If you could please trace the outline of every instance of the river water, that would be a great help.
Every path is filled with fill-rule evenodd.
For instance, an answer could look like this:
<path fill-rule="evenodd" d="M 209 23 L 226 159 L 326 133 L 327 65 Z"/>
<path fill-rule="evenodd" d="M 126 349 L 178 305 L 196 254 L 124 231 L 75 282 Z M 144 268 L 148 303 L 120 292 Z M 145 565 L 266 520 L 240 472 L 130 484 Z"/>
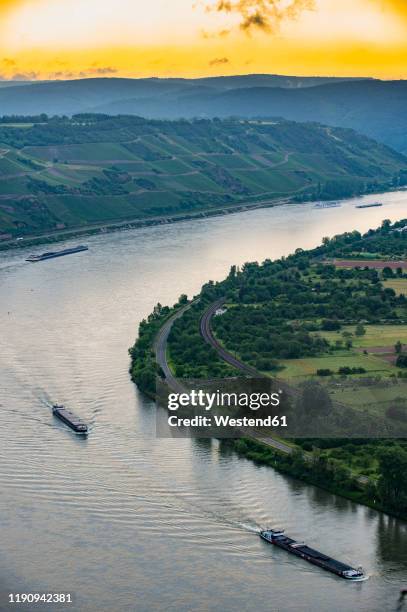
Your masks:
<path fill-rule="evenodd" d="M 383 208 L 355 209 L 356 200 L 344 202 L 340 208 L 317 210 L 311 205 L 297 205 L 91 237 L 88 252 L 34 264 L 24 262 L 28 253 L 45 251 L 44 246 L 0 254 L 0 508 L 1 524 L 0 575 L 1 609 L 57 609 L 49 606 L 9 606 L 5 595 L 10 592 L 72 592 L 74 611 L 196 611 L 216 610 L 301 611 L 396 610 L 399 590 L 407 585 L 407 525 L 228 453 L 217 441 L 155 438 L 155 404 L 141 395 L 129 379 L 127 350 L 136 336 L 138 324 L 158 302 L 172 304 L 182 292 L 192 297 L 208 279 L 222 279 L 232 264 L 275 257 L 318 244 L 322 237 L 352 229 L 367 230 L 387 218 L 396 220 L 407 216 L 407 192 L 382 195 Z M 343 560 L 364 567 L 370 577 L 366 582 L 348 583 L 262 542 L 255 533 L 259 526 L 284 526 L 287 533 Z M 51 416 L 51 403 L 63 402 L 92 424 L 90 436 L 82 441 Z M 378 195 L 362 201 L 375 201 Z"/>

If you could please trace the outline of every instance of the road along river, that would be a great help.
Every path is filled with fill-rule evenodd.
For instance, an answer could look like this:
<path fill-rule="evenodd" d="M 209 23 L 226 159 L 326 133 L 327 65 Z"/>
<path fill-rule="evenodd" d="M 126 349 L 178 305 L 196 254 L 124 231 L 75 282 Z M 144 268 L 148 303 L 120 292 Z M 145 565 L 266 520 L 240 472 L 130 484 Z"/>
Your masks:
<path fill-rule="evenodd" d="M 155 438 L 155 403 L 142 396 L 129 380 L 127 348 L 133 343 L 139 322 L 157 302 L 173 304 L 181 293 L 196 294 L 204 281 L 223 278 L 232 264 L 278 257 L 299 247 L 308 248 L 320 243 L 322 237 L 353 229 L 366 230 L 385 219 L 407 218 L 407 192 L 364 198 L 383 201 L 383 208 L 355 209 L 356 200 L 346 202 L 339 208 L 317 210 L 312 205 L 284 206 L 216 218 L 91 237 L 88 252 L 34 264 L 25 263 L 27 254 L 43 252 L 46 246 L 0 254 L 0 511 L 2 530 L 0 561 L 0 610 L 19 609 L 7 604 L 7 592 L 72 592 L 75 601 L 71 609 L 83 611 L 218 610 L 300 611 L 396 610 L 399 590 L 407 581 L 407 525 L 230 454 L 218 441 Z M 287 533 L 353 565 L 361 564 L 371 577 L 367 582 L 349 584 L 261 541 L 255 533 L 259 526 L 286 527 Z M 51 403 L 62 402 L 92 425 L 88 440 L 81 440 L 51 416 Z M 45 606 L 22 610 L 56 609 Z"/>

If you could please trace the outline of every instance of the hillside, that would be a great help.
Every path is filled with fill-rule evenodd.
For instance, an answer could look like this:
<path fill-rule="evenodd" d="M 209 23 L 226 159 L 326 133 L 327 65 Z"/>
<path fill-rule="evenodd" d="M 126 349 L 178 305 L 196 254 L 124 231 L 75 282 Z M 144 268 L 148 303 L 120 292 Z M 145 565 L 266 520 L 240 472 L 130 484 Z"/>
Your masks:
<path fill-rule="evenodd" d="M 19 114 L 48 114 L 69 115 L 86 112 L 114 114 L 133 114 L 151 118 L 169 119 L 201 117 L 281 117 L 296 121 L 317 121 L 328 125 L 352 128 L 403 152 L 407 150 L 407 81 L 382 81 L 371 79 L 344 79 L 309 77 L 296 77 L 273 75 L 241 75 L 237 76 L 196 79 L 136 79 L 108 78 L 23 84 L 0 88 L 0 115 Z"/>
<path fill-rule="evenodd" d="M 407 159 L 402 155 L 351 130 L 283 121 L 272 122 L 227 120 L 155 121 L 129 116 L 77 115 L 71 119 L 59 118 L 49 119 L 45 116 L 5 120 L 0 125 L 0 232 L 4 241 L 9 236 L 21 236 L 117 221 L 186 215 L 290 198 L 297 200 L 343 197 L 396 187 L 407 182 Z"/>

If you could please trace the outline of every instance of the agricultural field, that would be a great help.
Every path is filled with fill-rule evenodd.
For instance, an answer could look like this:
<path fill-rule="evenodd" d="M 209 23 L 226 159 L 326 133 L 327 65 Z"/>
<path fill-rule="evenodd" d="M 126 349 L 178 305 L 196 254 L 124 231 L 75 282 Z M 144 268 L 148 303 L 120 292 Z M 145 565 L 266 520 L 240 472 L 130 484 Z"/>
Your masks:
<path fill-rule="evenodd" d="M 403 295 L 407 296 L 407 278 L 404 278 L 400 279 L 393 279 L 384 281 L 384 286 L 393 289 L 396 293 L 398 295 Z"/>
<path fill-rule="evenodd" d="M 396 370 L 391 364 L 379 357 L 372 355 L 358 354 L 343 351 L 343 354 L 300 359 L 282 360 L 280 363 L 283 369 L 278 374 L 279 378 L 291 381 L 294 383 L 302 382 L 307 379 L 316 377 L 317 370 L 322 369 L 329 369 L 333 372 L 337 373 L 339 369 L 344 367 L 357 368 L 363 368 L 365 373 L 351 375 L 356 379 L 374 375 L 388 376 Z M 318 377 L 319 382 L 322 379 Z"/>
<path fill-rule="evenodd" d="M 338 340 L 344 342 L 344 338 L 349 337 L 351 338 L 353 349 L 367 349 L 368 353 L 374 352 L 370 349 L 377 347 L 389 347 L 393 352 L 395 344 L 399 341 L 407 345 L 407 325 L 394 325 L 388 324 L 384 325 L 364 325 L 365 334 L 360 336 L 355 333 L 356 325 L 346 325 L 337 331 L 326 331 L 322 330 L 317 333 L 333 344 Z M 387 286 L 387 282 L 383 285 Z"/>

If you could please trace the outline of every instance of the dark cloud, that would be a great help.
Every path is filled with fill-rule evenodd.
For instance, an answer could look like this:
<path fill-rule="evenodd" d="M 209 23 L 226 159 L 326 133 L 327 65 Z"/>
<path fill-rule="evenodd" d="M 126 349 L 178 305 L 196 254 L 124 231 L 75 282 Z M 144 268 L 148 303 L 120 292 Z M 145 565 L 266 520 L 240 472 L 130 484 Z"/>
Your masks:
<path fill-rule="evenodd" d="M 28 71 L 30 72 L 22 72 L 16 73 L 11 76 L 11 80 L 16 81 L 28 81 L 35 80 L 39 78 L 39 73 L 32 71 Z"/>
<path fill-rule="evenodd" d="M 108 66 L 110 67 L 93 67 L 89 69 L 86 71 L 90 74 L 105 75 L 114 74 L 118 72 L 117 68 L 112 67 Z"/>
<path fill-rule="evenodd" d="M 211 66 L 215 66 L 229 63 L 229 59 L 227 57 L 223 57 L 221 58 L 215 58 L 209 61 L 209 65 Z"/>
<path fill-rule="evenodd" d="M 266 17 L 257 11 L 253 14 L 247 16 L 242 22 L 240 27 L 244 30 L 249 30 L 253 26 L 262 29 L 266 29 L 269 27 L 269 23 Z"/>
<path fill-rule="evenodd" d="M 119 71 L 115 68 L 110 66 L 106 67 L 100 67 L 92 66 L 88 68 L 81 71 L 74 76 L 76 76 L 81 78 L 85 77 L 94 76 L 105 76 L 115 74 Z"/>
<path fill-rule="evenodd" d="M 210 8 L 218 12 L 238 14 L 241 18 L 240 24 L 240 28 L 245 31 L 249 31 L 253 29 L 258 29 L 267 31 L 275 29 L 283 21 L 287 19 L 295 19 L 302 11 L 314 9 L 315 4 L 315 0 L 218 0 L 217 4 L 213 8 L 213 4 Z"/>

